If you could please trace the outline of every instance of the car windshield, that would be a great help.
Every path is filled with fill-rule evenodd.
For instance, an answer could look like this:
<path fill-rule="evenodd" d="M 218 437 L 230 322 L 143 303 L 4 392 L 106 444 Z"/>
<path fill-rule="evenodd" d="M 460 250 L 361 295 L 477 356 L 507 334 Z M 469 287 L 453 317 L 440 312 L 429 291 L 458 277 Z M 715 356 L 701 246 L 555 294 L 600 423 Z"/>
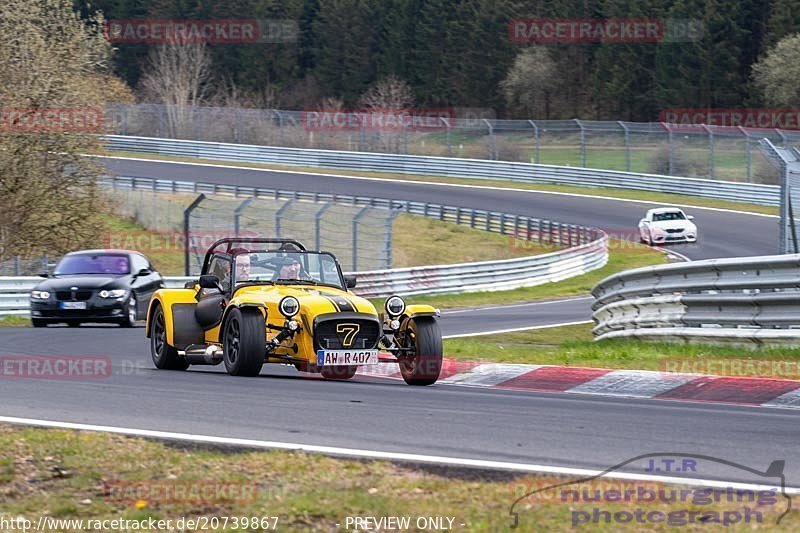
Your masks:
<path fill-rule="evenodd" d="M 652 219 L 654 221 L 684 220 L 685 218 L 684 214 L 679 211 L 671 211 L 673 212 L 668 212 L 654 213 Z"/>
<path fill-rule="evenodd" d="M 98 274 L 121 275 L 130 274 L 130 265 L 128 255 L 112 254 L 98 254 L 94 255 L 86 254 L 79 255 L 67 255 L 58 263 L 54 271 L 55 275 Z"/>
<path fill-rule="evenodd" d="M 344 289 L 339 268 L 333 256 L 327 253 L 317 252 L 280 252 L 266 251 L 258 252 L 254 251 L 236 254 L 234 259 L 235 267 L 234 283 L 261 282 L 271 282 L 281 284 L 329 285 Z"/>

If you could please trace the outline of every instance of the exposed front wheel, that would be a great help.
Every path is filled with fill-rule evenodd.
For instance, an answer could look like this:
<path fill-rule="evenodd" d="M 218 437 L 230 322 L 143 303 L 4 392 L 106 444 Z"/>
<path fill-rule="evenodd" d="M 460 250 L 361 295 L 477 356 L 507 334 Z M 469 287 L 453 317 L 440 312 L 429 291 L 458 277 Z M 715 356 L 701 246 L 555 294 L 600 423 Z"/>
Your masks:
<path fill-rule="evenodd" d="M 31 321 L 33 327 L 35 328 L 46 327 L 48 324 L 48 322 L 44 320 L 35 318 L 32 318 Z"/>
<path fill-rule="evenodd" d="M 136 323 L 137 319 L 137 301 L 135 295 L 131 292 L 125 311 L 125 317 L 121 320 L 120 325 L 123 327 L 134 327 Z"/>
<path fill-rule="evenodd" d="M 357 373 L 357 366 L 330 366 L 321 368 L 321 374 L 325 379 L 344 380 L 351 379 Z"/>
<path fill-rule="evenodd" d="M 437 321 L 432 317 L 409 318 L 406 323 L 401 345 L 405 348 L 411 348 L 398 360 L 402 376 L 408 385 L 423 386 L 434 384 L 438 379 L 441 371 L 443 358 L 443 352 L 441 332 Z"/>
<path fill-rule="evenodd" d="M 177 349 L 167 343 L 167 333 L 164 315 L 161 305 L 156 304 L 151 324 L 151 336 L 150 340 L 151 350 L 151 356 L 155 366 L 159 369 L 176 370 L 184 370 L 189 367 L 189 363 L 183 358 L 179 356 Z"/>
<path fill-rule="evenodd" d="M 231 310 L 230 314 L 225 323 L 223 338 L 223 359 L 228 374 L 236 376 L 257 376 L 260 372 L 265 360 L 266 331 L 264 317 L 258 310 L 236 308 Z"/>

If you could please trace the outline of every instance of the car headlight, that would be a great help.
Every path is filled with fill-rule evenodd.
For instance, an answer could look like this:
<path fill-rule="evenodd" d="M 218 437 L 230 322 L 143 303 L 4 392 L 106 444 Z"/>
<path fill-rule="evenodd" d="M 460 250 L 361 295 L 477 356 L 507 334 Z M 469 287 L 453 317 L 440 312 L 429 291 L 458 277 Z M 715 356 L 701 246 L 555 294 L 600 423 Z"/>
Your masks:
<path fill-rule="evenodd" d="M 385 303 L 385 308 L 387 315 L 393 318 L 402 315 L 405 310 L 405 303 L 403 299 L 397 295 L 393 295 L 388 298 Z"/>
<path fill-rule="evenodd" d="M 51 295 L 49 291 L 32 290 L 30 294 L 31 299 L 41 300 L 45 300 L 49 299 Z"/>
<path fill-rule="evenodd" d="M 287 318 L 291 318 L 295 316 L 299 311 L 299 302 L 296 297 L 290 296 L 286 296 L 280 301 L 279 306 L 279 311 Z"/>
<path fill-rule="evenodd" d="M 109 299 L 118 298 L 122 298 L 126 296 L 128 292 L 126 289 L 115 289 L 111 290 L 101 290 L 98 295 L 102 298 L 111 298 Z"/>

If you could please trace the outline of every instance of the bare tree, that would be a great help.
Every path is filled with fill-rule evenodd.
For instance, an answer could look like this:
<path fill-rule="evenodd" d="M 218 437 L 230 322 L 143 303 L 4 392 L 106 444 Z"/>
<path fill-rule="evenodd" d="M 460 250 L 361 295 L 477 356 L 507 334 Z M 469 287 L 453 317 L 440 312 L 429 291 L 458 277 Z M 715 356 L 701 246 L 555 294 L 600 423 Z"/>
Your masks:
<path fill-rule="evenodd" d="M 141 82 L 141 87 L 146 99 L 166 105 L 167 128 L 170 136 L 177 137 L 185 137 L 189 133 L 189 126 L 193 117 L 193 106 L 198 106 L 205 101 L 209 88 L 211 61 L 205 43 L 167 42 L 151 49 Z"/>
<path fill-rule="evenodd" d="M 102 149 L 94 134 L 101 131 L 102 107 L 110 93 L 124 93 L 124 86 L 110 76 L 107 68 L 111 50 L 102 33 L 102 20 L 98 15 L 85 22 L 75 13 L 72 0 L 4 0 L 0 5 L 0 99 L 0 214 L 0 262 L 15 255 L 28 256 L 44 253 L 54 255 L 97 242 L 102 226 L 98 217 L 102 206 L 96 180 L 104 171 L 94 160 L 80 155 Z M 73 119 L 82 116 L 86 119 L 94 115 L 96 124 L 80 124 Z M 42 117 L 58 117 L 53 121 Z"/>
<path fill-rule="evenodd" d="M 530 117 L 543 116 L 549 119 L 551 95 L 560 87 L 558 67 L 547 49 L 535 46 L 526 49 L 518 54 L 505 79 L 500 83 L 500 87 L 510 108 L 519 110 Z"/>
<path fill-rule="evenodd" d="M 392 75 L 388 77 L 380 80 L 373 85 L 360 97 L 359 102 L 360 108 L 366 111 L 383 111 L 388 110 L 400 112 L 410 110 L 414 105 L 414 98 L 413 93 L 408 83 Z"/>

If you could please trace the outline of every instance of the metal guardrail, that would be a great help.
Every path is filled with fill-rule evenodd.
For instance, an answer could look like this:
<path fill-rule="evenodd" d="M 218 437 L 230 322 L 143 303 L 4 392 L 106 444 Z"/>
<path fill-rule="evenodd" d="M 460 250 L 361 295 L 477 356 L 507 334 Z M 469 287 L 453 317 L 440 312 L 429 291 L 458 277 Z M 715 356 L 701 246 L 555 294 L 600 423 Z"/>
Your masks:
<path fill-rule="evenodd" d="M 625 338 L 723 343 L 767 343 L 800 344 L 800 254 L 709 260 L 641 268 L 615 274 L 600 282 L 592 291 L 595 301 L 593 305 L 594 333 L 596 339 Z"/>
<path fill-rule="evenodd" d="M 601 230 L 518 215 L 420 202 L 410 202 L 381 198 L 292 191 L 142 178 L 117 177 L 104 179 L 105 183 L 116 187 L 180 193 L 204 193 L 324 202 L 329 201 L 390 209 L 447 221 L 510 236 L 510 245 L 531 243 L 564 248 L 550 253 L 520 258 L 493 261 L 357 272 L 358 285 L 355 292 L 366 297 L 379 297 L 397 293 L 406 295 L 450 293 L 509 289 L 559 281 L 600 268 L 608 262 L 608 236 Z M 0 277 L 0 314 L 27 314 L 28 293 L 42 278 L 27 276 L 23 277 Z M 181 287 L 190 277 L 164 277 L 167 287 Z"/>
<path fill-rule="evenodd" d="M 522 182 L 625 189 L 680 194 L 773 206 L 779 205 L 779 186 L 605 170 L 485 160 L 390 154 L 276 147 L 141 137 L 110 136 L 106 136 L 107 150 L 128 151 L 219 160 L 364 171 L 387 172 L 463 178 L 481 180 L 503 179 Z"/>

